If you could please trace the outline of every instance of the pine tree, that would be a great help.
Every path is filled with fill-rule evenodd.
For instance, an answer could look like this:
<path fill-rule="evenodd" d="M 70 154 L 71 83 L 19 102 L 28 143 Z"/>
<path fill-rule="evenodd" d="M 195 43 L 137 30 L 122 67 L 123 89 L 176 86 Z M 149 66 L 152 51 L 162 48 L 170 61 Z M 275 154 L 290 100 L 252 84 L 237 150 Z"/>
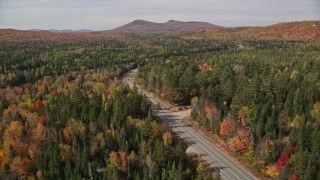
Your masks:
<path fill-rule="evenodd" d="M 141 130 L 143 136 L 146 140 L 149 139 L 150 136 L 152 131 L 151 116 L 151 111 L 149 110 L 148 116 L 145 120 Z"/>
<path fill-rule="evenodd" d="M 179 162 L 177 171 L 176 175 L 176 179 L 179 180 L 183 180 L 184 179 L 183 176 L 183 165 L 181 159 Z"/>
<path fill-rule="evenodd" d="M 314 179 L 312 178 L 311 169 L 311 163 L 309 160 L 309 162 L 306 169 L 305 170 L 305 174 L 304 172 L 303 179 L 306 180 Z"/>
<path fill-rule="evenodd" d="M 65 177 L 65 179 L 70 179 L 71 177 L 72 172 L 71 167 L 70 161 L 68 159 L 65 164 L 65 169 L 64 167 L 65 173 L 64 171 Z"/>
<path fill-rule="evenodd" d="M 318 127 L 320 127 L 318 124 L 315 129 L 314 127 L 314 129 L 312 135 L 312 146 L 311 151 L 312 149 L 312 154 L 318 156 L 319 158 L 320 154 L 319 150 L 320 148 L 320 128 Z"/>

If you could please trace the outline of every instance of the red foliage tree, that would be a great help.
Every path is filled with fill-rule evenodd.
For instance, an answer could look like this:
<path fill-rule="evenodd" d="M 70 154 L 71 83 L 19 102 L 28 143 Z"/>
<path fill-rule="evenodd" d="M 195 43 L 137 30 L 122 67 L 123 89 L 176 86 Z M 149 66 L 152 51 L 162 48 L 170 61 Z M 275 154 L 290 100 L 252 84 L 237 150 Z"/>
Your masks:
<path fill-rule="evenodd" d="M 24 85 L 23 83 L 23 87 L 24 91 L 28 90 L 30 88 L 30 84 L 29 83 L 25 83 Z"/>
<path fill-rule="evenodd" d="M 40 92 L 41 90 L 41 81 L 39 79 L 37 82 L 37 92 Z"/>
<path fill-rule="evenodd" d="M 283 156 L 280 156 L 276 164 L 276 169 L 279 171 L 281 171 L 284 165 L 289 161 L 290 157 L 289 153 L 287 152 L 283 154 L 281 155 Z"/>
<path fill-rule="evenodd" d="M 218 109 L 217 108 L 213 103 L 211 106 L 211 119 L 214 121 L 220 120 L 219 119 L 220 114 Z"/>
<path fill-rule="evenodd" d="M 52 95 L 57 95 L 58 94 L 57 90 L 53 90 L 51 91 Z"/>
<path fill-rule="evenodd" d="M 203 93 L 205 89 L 206 88 L 202 85 L 201 84 L 199 91 L 201 93 Z"/>
<path fill-rule="evenodd" d="M 297 180 L 297 176 L 295 175 L 293 175 L 289 177 L 289 180 Z"/>
<path fill-rule="evenodd" d="M 39 124 L 43 124 L 43 121 L 47 119 L 46 116 L 43 115 L 38 117 L 38 122 Z"/>
<path fill-rule="evenodd" d="M 38 99 L 37 101 L 36 99 L 35 107 L 37 111 L 40 111 L 42 103 L 42 101 Z"/>

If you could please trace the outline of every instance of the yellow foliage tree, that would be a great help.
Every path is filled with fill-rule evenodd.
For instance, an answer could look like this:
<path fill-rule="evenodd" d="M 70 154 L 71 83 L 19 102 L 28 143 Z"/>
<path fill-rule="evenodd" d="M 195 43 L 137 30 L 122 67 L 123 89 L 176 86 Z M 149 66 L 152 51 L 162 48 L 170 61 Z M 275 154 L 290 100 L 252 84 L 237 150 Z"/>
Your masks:
<path fill-rule="evenodd" d="M 27 103 L 28 106 L 30 110 L 35 110 L 35 106 L 34 103 L 31 98 L 28 98 Z"/>
<path fill-rule="evenodd" d="M 85 131 L 85 127 L 83 123 L 80 121 L 73 119 L 71 119 L 69 123 L 69 126 L 71 130 L 71 134 L 75 136 L 77 136 L 77 135 L 81 137 L 83 136 Z"/>
<path fill-rule="evenodd" d="M 32 132 L 33 139 L 39 144 L 40 144 L 45 140 L 46 136 L 46 128 L 40 123 L 38 123 L 36 127 L 36 128 L 33 129 Z"/>
<path fill-rule="evenodd" d="M 98 143 L 99 144 L 99 148 L 102 149 L 105 147 L 106 143 L 104 136 L 102 132 L 100 132 L 96 134 L 95 139 Z"/>
<path fill-rule="evenodd" d="M 195 97 L 191 99 L 191 104 L 193 107 L 197 104 L 198 100 L 198 97 Z"/>
<path fill-rule="evenodd" d="M 300 127 L 301 124 L 304 123 L 304 120 L 302 116 L 296 115 L 294 119 L 293 120 L 292 126 L 296 128 Z"/>
<path fill-rule="evenodd" d="M 121 162 L 119 158 L 118 153 L 114 151 L 112 151 L 109 155 L 108 163 L 108 167 L 119 167 L 121 166 Z"/>
<path fill-rule="evenodd" d="M 295 79 L 297 77 L 298 73 L 298 71 L 297 70 L 293 70 L 290 76 L 291 79 Z"/>
<path fill-rule="evenodd" d="M 278 170 L 277 170 L 275 165 L 268 165 L 265 170 L 264 173 L 268 176 L 273 178 L 277 178 L 280 174 Z"/>
<path fill-rule="evenodd" d="M 38 116 L 37 113 L 33 113 L 29 111 L 25 110 L 21 110 L 20 113 L 23 118 L 26 119 L 30 126 L 32 126 L 32 127 L 36 125 L 37 123 Z"/>
<path fill-rule="evenodd" d="M 313 106 L 313 109 L 311 110 L 311 114 L 314 119 L 316 119 L 317 122 L 320 122 L 320 102 L 316 102 Z"/>
<path fill-rule="evenodd" d="M 247 117 L 249 113 L 249 107 L 245 106 L 243 106 L 238 113 L 238 117 L 241 121 L 243 126 L 244 125 L 247 125 L 248 121 L 247 123 Z"/>
<path fill-rule="evenodd" d="M 152 124 L 152 130 L 151 134 L 154 139 L 157 135 L 158 135 L 160 131 L 160 127 L 158 123 L 155 121 L 153 121 Z"/>
<path fill-rule="evenodd" d="M 168 146 L 172 144 L 172 136 L 170 132 L 167 132 L 163 134 L 164 145 L 167 146 Z"/>
<path fill-rule="evenodd" d="M 59 144 L 60 153 L 60 157 L 62 161 L 66 161 L 71 155 L 71 147 L 69 145 L 63 144 Z"/>
<path fill-rule="evenodd" d="M 196 170 L 198 174 L 202 174 L 206 172 L 207 168 L 205 164 L 201 162 L 198 164 L 198 166 Z"/>

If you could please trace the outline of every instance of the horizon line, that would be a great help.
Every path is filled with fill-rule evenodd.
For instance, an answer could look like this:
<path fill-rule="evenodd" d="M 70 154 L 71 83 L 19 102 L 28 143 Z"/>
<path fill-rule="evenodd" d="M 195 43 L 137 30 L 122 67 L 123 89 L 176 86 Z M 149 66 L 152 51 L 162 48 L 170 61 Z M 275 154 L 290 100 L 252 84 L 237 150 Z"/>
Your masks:
<path fill-rule="evenodd" d="M 188 21 L 183 21 L 171 19 L 167 21 L 163 22 L 157 22 L 141 19 L 136 19 L 134 20 L 119 26 L 109 29 L 103 29 L 95 30 L 88 28 L 71 29 L 69 28 L 65 29 L 47 28 L 46 29 L 38 28 L 19 29 L 11 27 L 0 27 L 0 30 L 13 30 L 30 31 L 37 32 L 42 31 L 46 31 L 50 32 L 55 31 L 80 31 L 85 30 L 88 32 L 92 32 L 107 31 L 112 30 L 117 28 L 131 23 L 135 21 L 145 21 L 150 23 L 154 23 L 163 24 L 167 23 L 171 21 L 176 21 L 184 23 L 193 22 L 198 22 L 207 23 L 218 26 L 226 28 L 233 28 L 252 27 L 265 27 L 278 24 L 284 23 L 303 22 L 309 22 L 316 21 L 314 22 L 320 21 L 320 20 L 307 20 L 287 21 L 283 21 L 266 25 L 253 25 L 233 26 L 223 26 L 206 21 L 198 21 L 194 20 Z M 62 33 L 66 33 L 68 32 L 64 32 Z"/>

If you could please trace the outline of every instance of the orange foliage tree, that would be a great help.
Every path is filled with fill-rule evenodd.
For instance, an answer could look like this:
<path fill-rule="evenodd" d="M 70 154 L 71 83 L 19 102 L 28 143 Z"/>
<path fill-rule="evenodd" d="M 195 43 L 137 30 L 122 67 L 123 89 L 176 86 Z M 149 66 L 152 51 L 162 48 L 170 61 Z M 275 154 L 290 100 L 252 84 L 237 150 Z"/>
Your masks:
<path fill-rule="evenodd" d="M 127 163 L 126 158 L 126 153 L 122 151 L 119 151 L 118 154 L 119 154 L 119 158 L 121 162 L 121 165 L 124 171 L 126 170 Z"/>
<path fill-rule="evenodd" d="M 251 145 L 250 140 L 247 136 L 237 136 L 233 138 L 228 142 L 228 143 L 230 147 L 231 147 L 233 151 L 238 152 L 243 152 L 249 149 L 250 145 Z"/>
<path fill-rule="evenodd" d="M 11 121 L 9 127 L 6 129 L 4 137 L 6 139 L 19 139 L 21 137 L 23 129 L 23 126 L 21 122 L 19 121 Z"/>
<path fill-rule="evenodd" d="M 65 127 L 63 130 L 63 135 L 66 141 L 70 143 L 72 139 L 71 132 L 70 128 L 69 127 Z"/>
<path fill-rule="evenodd" d="M 220 134 L 223 136 L 225 136 L 229 135 L 230 131 L 231 131 L 231 127 L 230 120 L 226 119 L 225 118 L 221 124 L 220 130 Z"/>
<path fill-rule="evenodd" d="M 8 153 L 3 150 L 0 150 L 0 172 L 2 170 L 5 164 L 9 161 L 9 157 Z"/>

